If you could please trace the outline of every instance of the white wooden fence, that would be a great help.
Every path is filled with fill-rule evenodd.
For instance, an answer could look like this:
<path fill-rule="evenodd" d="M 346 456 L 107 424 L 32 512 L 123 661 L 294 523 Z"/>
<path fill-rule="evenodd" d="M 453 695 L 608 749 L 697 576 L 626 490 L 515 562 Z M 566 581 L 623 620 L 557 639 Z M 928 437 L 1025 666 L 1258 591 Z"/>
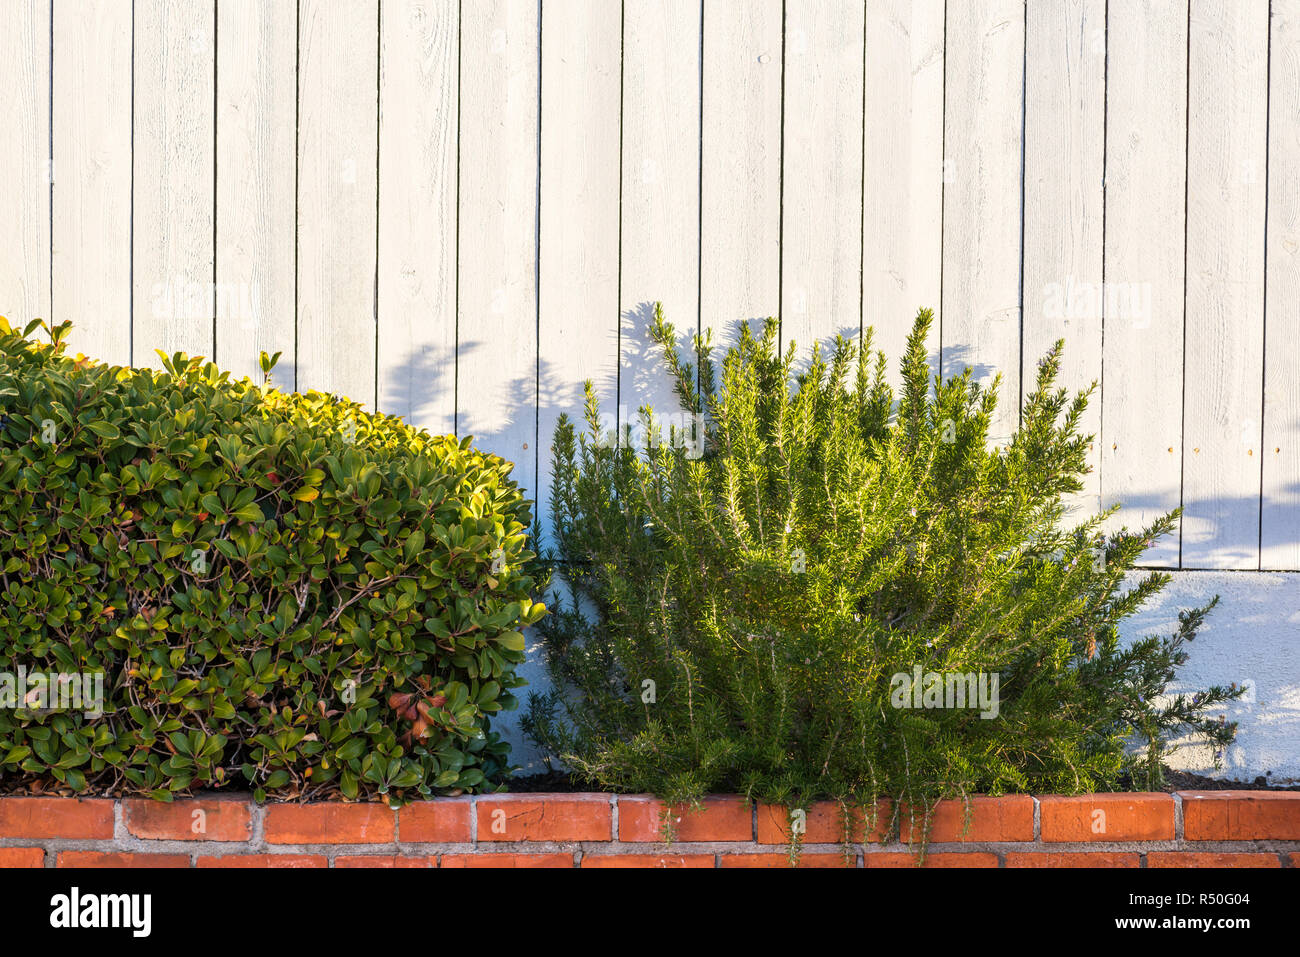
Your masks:
<path fill-rule="evenodd" d="M 550 436 L 560 412 L 580 413 L 582 380 L 593 378 L 609 408 L 674 408 L 643 331 L 654 299 L 683 330 L 780 314 L 786 342 L 876 327 L 878 344 L 896 358 L 918 306 L 935 307 L 934 354 L 943 371 L 1002 372 L 1005 398 L 995 430 L 1009 434 L 1040 354 L 1063 336 L 1070 384 L 1102 383 L 1086 424 L 1098 436 L 1084 506 L 1124 502 L 1129 525 L 1182 504 L 1181 531 L 1152 553 L 1152 564 L 1181 568 L 1300 569 L 1300 0 L 443 0 L 0 0 L 0 314 L 74 321 L 73 348 L 109 362 L 154 364 L 154 348 L 206 355 L 241 374 L 256 374 L 258 351 L 283 351 L 278 383 L 344 393 L 435 430 L 460 432 L 516 462 L 523 484 L 546 500 Z"/>

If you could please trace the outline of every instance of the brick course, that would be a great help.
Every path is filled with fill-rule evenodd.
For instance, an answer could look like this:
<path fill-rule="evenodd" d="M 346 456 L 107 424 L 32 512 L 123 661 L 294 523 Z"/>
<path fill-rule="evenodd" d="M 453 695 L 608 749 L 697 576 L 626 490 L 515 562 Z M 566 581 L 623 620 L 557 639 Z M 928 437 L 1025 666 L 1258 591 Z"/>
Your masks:
<path fill-rule="evenodd" d="M 394 809 L 379 803 L 256 804 L 247 796 L 204 796 L 172 802 L 36 797 L 0 797 L 0 868 L 62 867 L 509 868 L 743 868 L 788 866 L 789 810 L 723 795 L 706 798 L 701 809 L 669 808 L 677 838 L 666 846 L 659 828 L 665 805 L 646 795 L 522 793 L 439 799 Z M 1113 794 L 973 797 L 968 805 L 961 801 L 943 802 L 933 810 L 927 868 L 1113 867 L 1300 867 L 1300 792 L 1190 791 L 1176 794 L 1118 793 Z M 864 842 L 865 818 L 860 810 L 851 811 L 853 839 L 845 854 L 840 806 L 823 801 L 805 809 L 800 867 L 892 868 L 916 866 L 915 848 L 895 838 L 883 845 L 879 840 L 892 815 L 887 801 L 879 806 L 875 831 Z M 899 817 L 906 833 L 910 819 L 905 808 Z"/>

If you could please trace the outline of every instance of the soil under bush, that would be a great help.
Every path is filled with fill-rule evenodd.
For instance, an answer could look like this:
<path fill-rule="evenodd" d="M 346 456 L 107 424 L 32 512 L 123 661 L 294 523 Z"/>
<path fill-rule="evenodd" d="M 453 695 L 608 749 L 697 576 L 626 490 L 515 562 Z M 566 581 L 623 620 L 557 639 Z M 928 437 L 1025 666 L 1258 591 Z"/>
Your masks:
<path fill-rule="evenodd" d="M 1184 790 L 1259 790 L 1282 791 L 1300 791 L 1300 783 L 1275 782 L 1266 776 L 1259 776 L 1249 781 L 1220 780 L 1189 772 L 1175 771 L 1165 768 L 1166 784 L 1164 791 L 1169 792 Z"/>

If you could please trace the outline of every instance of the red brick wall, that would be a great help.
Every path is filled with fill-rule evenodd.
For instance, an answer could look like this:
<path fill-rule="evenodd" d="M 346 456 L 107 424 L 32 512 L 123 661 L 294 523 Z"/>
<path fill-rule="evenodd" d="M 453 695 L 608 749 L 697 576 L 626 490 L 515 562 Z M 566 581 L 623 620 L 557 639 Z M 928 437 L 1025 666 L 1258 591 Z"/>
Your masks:
<path fill-rule="evenodd" d="M 759 867 L 787 865 L 788 815 L 782 807 L 747 806 L 735 797 L 710 797 L 701 812 L 673 811 L 676 842 L 665 847 L 660 832 L 662 805 L 651 797 L 594 794 L 512 794 L 435 800 L 393 810 L 381 804 L 254 804 L 247 798 L 221 797 L 174 801 L 0 797 L 0 867 L 491 867 Z M 1169 794 L 1120 793 L 1073 796 L 1015 796 L 973 798 L 969 816 L 960 801 L 939 806 L 933 815 L 928 867 L 1300 867 L 1300 792 L 1210 791 Z M 905 843 L 881 844 L 859 815 L 852 821 L 852 844 L 847 857 L 839 843 L 845 826 L 835 805 L 817 805 L 807 810 L 802 866 L 912 867 L 916 860 Z"/>

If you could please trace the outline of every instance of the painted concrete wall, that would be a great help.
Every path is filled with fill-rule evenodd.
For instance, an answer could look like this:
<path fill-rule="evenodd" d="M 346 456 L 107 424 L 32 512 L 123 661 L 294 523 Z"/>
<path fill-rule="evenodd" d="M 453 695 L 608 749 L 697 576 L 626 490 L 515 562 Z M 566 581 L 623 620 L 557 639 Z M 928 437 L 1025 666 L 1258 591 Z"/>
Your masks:
<path fill-rule="evenodd" d="M 1272 781 L 1300 781 L 1300 573 L 1234 573 L 1206 572 L 1178 572 L 1163 593 L 1131 619 L 1124 631 L 1126 638 L 1174 632 L 1179 610 L 1202 605 L 1218 594 L 1221 603 L 1207 618 L 1201 634 L 1189 645 L 1189 658 L 1171 691 L 1198 689 L 1212 684 L 1251 683 L 1255 691 L 1226 709 L 1226 719 L 1240 722 L 1236 744 L 1224 751 L 1222 770 L 1214 771 L 1211 753 L 1204 747 L 1189 748 L 1174 755 L 1172 766 L 1230 780 L 1244 780 L 1267 774 Z"/>

